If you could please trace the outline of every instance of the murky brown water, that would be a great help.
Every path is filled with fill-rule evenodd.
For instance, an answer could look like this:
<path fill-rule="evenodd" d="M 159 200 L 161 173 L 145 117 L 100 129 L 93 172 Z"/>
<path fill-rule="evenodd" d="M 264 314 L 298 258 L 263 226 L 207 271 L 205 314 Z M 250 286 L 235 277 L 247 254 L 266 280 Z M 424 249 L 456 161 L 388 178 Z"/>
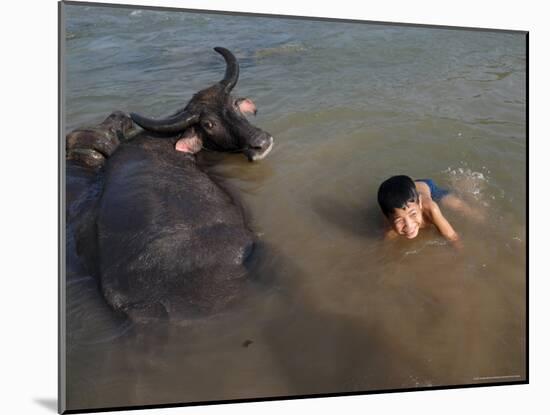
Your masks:
<path fill-rule="evenodd" d="M 273 134 L 277 142 L 270 156 L 260 163 L 249 164 L 241 155 L 205 155 L 211 171 L 242 197 L 252 227 L 262 242 L 253 270 L 262 280 L 257 289 L 237 310 L 194 324 L 135 327 L 113 315 L 104 302 L 93 279 L 68 275 L 67 403 L 70 409 L 295 395 L 525 380 L 526 200 L 525 40 L 522 34 L 477 32 L 271 19 L 247 21 L 247 36 L 233 30 L 240 23 L 222 15 L 209 17 L 118 12 L 119 25 L 110 24 L 112 9 L 89 9 L 104 19 L 91 18 L 79 8 L 71 13 L 67 49 L 67 130 L 100 119 L 115 109 L 134 110 L 149 114 L 168 113 L 223 72 L 222 63 L 196 52 L 217 45 L 222 37 L 241 59 L 241 81 L 236 89 L 255 98 L 260 111 L 255 123 Z M 376 204 L 376 191 L 381 181 L 394 174 L 433 178 L 439 185 L 452 189 L 487 216 L 480 223 L 450 211 L 443 211 L 464 241 L 464 252 L 457 253 L 432 229 L 411 241 L 384 242 L 381 238 L 383 218 Z M 134 46 L 140 42 L 163 47 L 160 61 L 151 62 L 145 51 Z M 186 46 L 182 46 L 177 23 L 186 18 Z M 147 26 L 132 24 L 137 19 L 151 19 Z M 98 61 L 102 65 L 92 71 L 89 66 Z M 209 27 L 209 37 L 199 37 Z M 189 64 L 196 56 L 200 65 Z"/>

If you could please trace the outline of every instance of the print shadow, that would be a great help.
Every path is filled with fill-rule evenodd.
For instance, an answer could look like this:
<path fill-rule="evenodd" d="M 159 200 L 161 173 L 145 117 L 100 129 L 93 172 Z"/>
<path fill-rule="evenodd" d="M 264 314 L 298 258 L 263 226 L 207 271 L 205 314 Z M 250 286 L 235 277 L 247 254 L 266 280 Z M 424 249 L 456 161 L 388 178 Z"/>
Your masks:
<path fill-rule="evenodd" d="M 53 412 L 57 413 L 57 399 L 51 398 L 35 398 L 34 401 L 36 403 L 50 411 Z"/>

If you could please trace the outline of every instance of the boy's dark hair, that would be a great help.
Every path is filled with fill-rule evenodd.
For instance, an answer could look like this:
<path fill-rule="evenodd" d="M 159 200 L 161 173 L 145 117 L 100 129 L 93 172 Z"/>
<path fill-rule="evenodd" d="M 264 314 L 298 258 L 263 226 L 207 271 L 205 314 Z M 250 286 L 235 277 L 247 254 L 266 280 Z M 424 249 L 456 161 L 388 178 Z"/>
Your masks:
<path fill-rule="evenodd" d="M 388 179 L 381 184 L 378 191 L 378 202 L 385 216 L 390 217 L 394 210 L 400 208 L 402 209 L 406 207 L 408 203 L 413 202 L 419 203 L 419 196 L 414 182 L 410 177 L 403 175 L 398 175 Z"/>

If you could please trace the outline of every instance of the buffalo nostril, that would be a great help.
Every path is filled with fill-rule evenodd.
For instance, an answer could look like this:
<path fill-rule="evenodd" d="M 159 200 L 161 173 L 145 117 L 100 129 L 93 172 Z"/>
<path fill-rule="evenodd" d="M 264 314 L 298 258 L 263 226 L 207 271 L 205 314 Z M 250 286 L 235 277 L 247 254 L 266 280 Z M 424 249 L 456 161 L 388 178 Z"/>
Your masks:
<path fill-rule="evenodd" d="M 271 136 L 267 135 L 266 136 L 262 136 L 258 137 L 250 143 L 250 148 L 255 149 L 263 149 L 271 144 L 272 140 L 273 140 Z"/>
<path fill-rule="evenodd" d="M 270 135 L 266 138 L 262 138 L 261 140 L 254 140 L 254 142 L 250 144 L 247 150 L 244 151 L 250 161 L 254 161 L 263 159 L 271 150 L 273 146 L 273 139 Z"/>

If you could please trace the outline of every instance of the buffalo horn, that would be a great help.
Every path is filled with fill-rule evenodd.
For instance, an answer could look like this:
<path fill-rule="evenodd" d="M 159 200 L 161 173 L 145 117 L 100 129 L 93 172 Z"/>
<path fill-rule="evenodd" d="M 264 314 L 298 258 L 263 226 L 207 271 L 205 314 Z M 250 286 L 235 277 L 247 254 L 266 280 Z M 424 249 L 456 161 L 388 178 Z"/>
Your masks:
<path fill-rule="evenodd" d="M 130 116 L 134 122 L 144 129 L 153 132 L 164 134 L 175 134 L 181 132 L 198 121 L 200 116 L 197 114 L 193 114 L 183 111 L 185 112 L 180 113 L 164 119 L 153 119 L 147 118 L 135 113 L 130 113 Z"/>
<path fill-rule="evenodd" d="M 226 70 L 224 78 L 220 82 L 224 87 L 224 93 L 229 94 L 236 84 L 238 80 L 239 74 L 239 65 L 234 55 L 228 50 L 222 47 L 215 47 L 214 50 L 223 56 L 226 62 Z"/>

